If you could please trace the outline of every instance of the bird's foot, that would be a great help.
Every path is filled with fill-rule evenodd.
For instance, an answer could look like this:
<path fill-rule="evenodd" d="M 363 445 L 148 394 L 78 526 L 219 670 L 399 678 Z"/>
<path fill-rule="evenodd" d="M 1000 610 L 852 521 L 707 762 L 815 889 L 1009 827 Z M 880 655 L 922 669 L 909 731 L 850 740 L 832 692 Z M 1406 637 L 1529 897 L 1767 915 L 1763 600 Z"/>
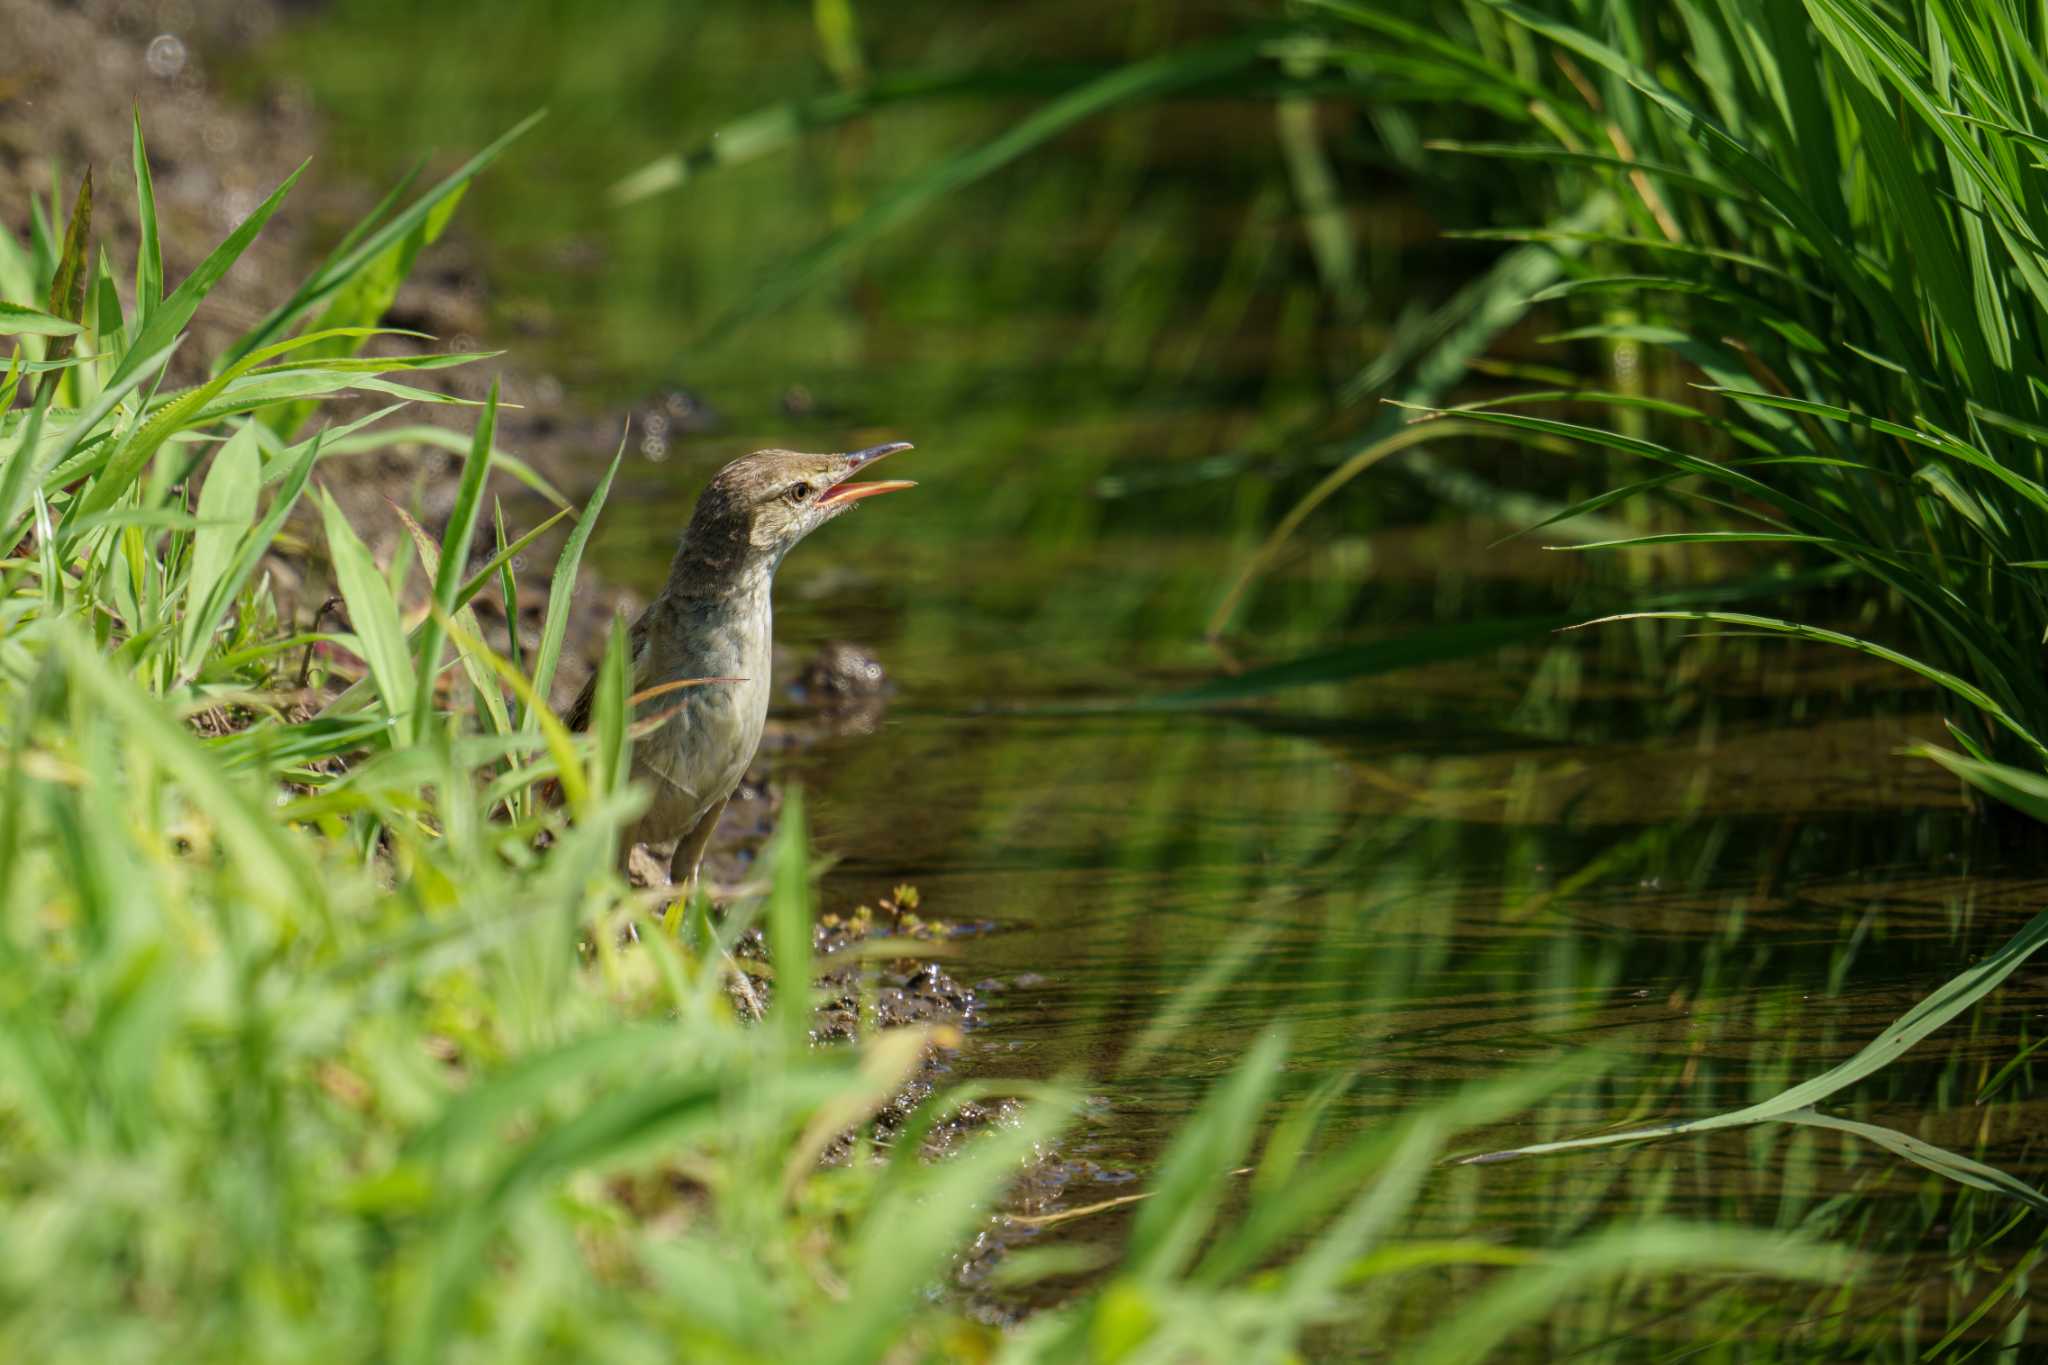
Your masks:
<path fill-rule="evenodd" d="M 656 855 L 645 844 L 634 844 L 627 854 L 625 870 L 629 882 L 636 888 L 657 888 L 669 885 L 667 860 Z"/>

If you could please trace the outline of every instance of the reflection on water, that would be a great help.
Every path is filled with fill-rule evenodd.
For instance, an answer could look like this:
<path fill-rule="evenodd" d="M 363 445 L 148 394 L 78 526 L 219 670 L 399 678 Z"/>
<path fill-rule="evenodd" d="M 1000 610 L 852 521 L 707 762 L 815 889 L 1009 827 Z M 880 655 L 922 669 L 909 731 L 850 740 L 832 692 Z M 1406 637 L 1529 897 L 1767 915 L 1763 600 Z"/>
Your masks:
<path fill-rule="evenodd" d="M 949 656 L 917 647 L 905 623 L 921 611 L 986 623 L 991 596 L 970 576 L 887 614 L 835 596 L 792 613 L 806 630 L 855 625 L 912 677 L 881 736 L 805 758 L 820 844 L 841 856 L 833 894 L 870 900 L 901 880 L 918 883 L 932 914 L 994 919 L 1010 932 L 971 939 L 960 972 L 989 982 L 986 1030 L 961 1065 L 982 1075 L 1085 1076 L 1098 1105 L 1063 1154 L 1076 1165 L 1065 1206 L 1115 1198 L 1263 1029 L 1289 1029 L 1296 1091 L 1348 1074 L 1348 1117 L 1363 1125 L 1501 1070 L 1592 1050 L 1607 1060 L 1600 1079 L 1567 1088 L 1517 1123 L 1467 1140 L 1474 1151 L 1721 1112 L 1763 1099 L 1848 1057 L 1937 983 L 1999 944 L 2040 907 L 2048 881 L 2004 870 L 1950 781 L 1894 751 L 1940 727 L 1882 671 L 1762 645 L 1700 682 L 1680 723 L 1659 721 L 1667 701 L 1602 670 L 1597 642 L 1577 641 L 1576 698 L 1524 691 L 1543 664 L 1529 653 L 1221 715 L 1030 714 L 1031 704 L 1105 689 L 1100 659 L 1114 651 L 1132 675 L 1159 677 L 1171 645 L 1035 632 L 973 665 L 1006 679 L 1001 690 L 948 684 Z M 1892 1267 L 1846 1306 L 1772 1287 L 1744 1291 L 1821 1318 L 1804 1340 L 1836 1346 L 1938 1339 L 2035 1253 L 2038 1237 L 2014 1204 L 1956 1187 L 1837 1133 L 1774 1129 L 1440 1173 L 1414 1235 L 1545 1245 L 1577 1237 L 1604 1219 L 1656 1213 L 1795 1229 L 1845 1240 Z M 1974 1014 L 1828 1107 L 1953 1148 L 2039 1185 L 2048 1173 L 2044 1108 L 2025 1074 L 1998 1080 L 2001 1068 L 2048 1023 L 2048 978 L 2023 973 Z M 1250 933 L 1251 963 L 1133 1072 L 1124 1055 L 1159 1011 Z M 1569 737 L 1543 738 L 1501 723 L 1516 708 L 1573 712 Z M 1646 1334 L 1725 1333 L 1740 1312 L 1720 1302 Z M 1386 1311 L 1411 1317 L 1473 1280 L 1443 1272 Z M 1066 1225 L 1056 1236 L 1114 1241 L 1129 1214 L 1121 1209 Z M 1657 1316 L 1617 1294 L 1612 1316 L 1579 1323 L 1593 1338 Z M 2018 1299 L 1986 1315 L 2002 1329 Z M 1047 591 L 1067 573 L 1048 555 Z"/>
<path fill-rule="evenodd" d="M 1375 333 L 1324 319 L 1261 108 L 1200 108 L 1116 119 L 944 204 L 869 252 L 853 282 L 826 287 L 713 346 L 702 331 L 762 274 L 925 156 L 1000 123 L 1003 110 L 948 106 L 899 113 L 623 214 L 601 204 L 604 184 L 768 97 L 821 85 L 802 6 L 724 13 L 625 4 L 602 34 L 535 2 L 493 7 L 490 22 L 517 61 L 436 64 L 465 25 L 363 0 L 328 8 L 301 37 L 341 164 L 386 174 L 391 148 L 478 140 L 542 102 L 559 106 L 515 170 L 479 186 L 471 215 L 504 340 L 595 402 L 652 404 L 681 384 L 718 419 L 644 454 L 598 548 L 607 573 L 651 585 L 705 471 L 750 446 L 911 437 L 919 492 L 838 524 L 785 570 L 779 631 L 787 644 L 854 638 L 886 660 L 900 689 L 883 729 L 795 757 L 822 849 L 840 856 L 826 898 L 848 905 L 913 881 L 929 914 L 998 926 L 967 942 L 956 975 L 985 983 L 986 1027 L 957 1065 L 988 1076 L 1080 1077 L 1098 1101 L 1066 1147 L 1071 1205 L 1130 1191 L 1180 1117 L 1264 1029 L 1291 1034 L 1290 1094 L 1349 1075 L 1344 1116 L 1357 1125 L 1529 1061 L 1596 1052 L 1606 1065 L 1500 1130 L 1469 1136 L 1474 1150 L 1720 1111 L 1763 1098 L 1838 1061 L 2040 908 L 2044 882 L 2006 867 L 1947 779 L 1894 751 L 1942 733 L 1926 699 L 1866 662 L 1756 641 L 1694 641 L 1646 624 L 1563 637 L 1485 660 L 1284 695 L 1220 713 L 1152 714 L 1114 707 L 1215 673 L 1202 626 L 1238 562 L 1314 475 L 1319 412 Z M 1649 1213 L 1721 1219 L 1842 1239 L 1879 1267 L 1848 1293 L 1722 1282 L 1621 1284 L 1525 1342 L 1532 1359 L 1611 1341 L 1727 1340 L 1726 1358 L 1826 1348 L 1908 1359 L 1954 1332 L 1963 1343 L 2039 1338 L 2022 1306 L 2043 1233 L 2014 1203 L 1948 1183 L 1841 1133 L 1775 1128 L 1438 1173 L 1413 1234 L 1541 1247 Z M 1392 469 L 1339 498 L 1240 614 L 1235 650 L 1256 661 L 1441 620 L 1587 607 L 1615 567 L 1497 538 L 1515 527 L 1442 509 Z M 2048 1025 L 2048 978 L 2036 969 L 1829 1108 L 1916 1134 L 2041 1185 L 2048 1169 L 2034 1069 L 2005 1065 Z M 1077 56 L 1052 4 L 993 21 L 910 4 L 863 14 L 873 52 L 898 65 L 957 64 L 1010 51 Z M 1377 324 L 1457 283 L 1461 258 L 1419 233 L 1407 198 L 1362 232 Z M 1379 1342 L 1484 1280 L 1482 1269 L 1405 1276 L 1345 1341 Z M 1134 1068 L 1129 1051 L 1162 1009 L 1223 955 L 1248 947 L 1246 966 Z M 1441 447 L 1505 483 L 1545 477 L 1491 450 Z M 1110 1211 L 1047 1236 L 1114 1241 L 1127 1215 Z M 1243 457 L 1238 477 L 1179 477 L 1222 452 Z"/>

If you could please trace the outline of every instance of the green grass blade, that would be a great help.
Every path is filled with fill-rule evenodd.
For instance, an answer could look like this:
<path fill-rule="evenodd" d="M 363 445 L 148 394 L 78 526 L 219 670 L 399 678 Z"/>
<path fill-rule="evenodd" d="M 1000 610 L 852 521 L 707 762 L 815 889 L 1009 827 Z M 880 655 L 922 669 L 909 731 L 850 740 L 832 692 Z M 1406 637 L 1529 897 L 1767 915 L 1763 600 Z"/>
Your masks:
<path fill-rule="evenodd" d="M 1432 416 L 1450 416 L 1597 446 L 1655 461 L 1683 471 L 1717 481 L 1776 505 L 1785 506 L 1789 501 L 1782 492 L 1731 466 L 1675 450 L 1667 445 L 1589 425 L 1516 414 L 1475 410 L 1449 410 L 1398 403 L 1394 407 L 1415 408 Z"/>
<path fill-rule="evenodd" d="M 481 407 L 481 403 L 378 377 L 353 369 L 319 366 L 310 368 L 265 370 L 236 376 L 185 419 L 184 426 L 197 429 L 225 417 L 249 413 L 275 403 L 354 391 L 383 394 L 404 403 L 421 403 L 452 407 Z M 390 437 L 381 434 L 370 446 L 389 444 Z"/>
<path fill-rule="evenodd" d="M 42 430 L 52 395 L 49 387 L 45 387 L 36 398 L 25 419 L 13 449 L 6 457 L 4 466 L 0 466 L 0 538 L 11 547 L 15 539 L 12 529 L 37 479 L 37 454 Z"/>
<path fill-rule="evenodd" d="M 499 549 L 462 586 L 455 599 L 455 607 L 465 606 L 497 576 L 505 583 L 512 583 L 510 562 L 530 547 L 569 514 L 567 508 L 553 514 L 511 542 L 504 543 L 501 513 L 498 529 L 500 540 Z M 515 590 L 507 599 L 507 620 L 517 622 L 517 599 Z M 518 663 L 515 647 L 513 662 Z"/>
<path fill-rule="evenodd" d="M 334 570 L 356 634 L 363 647 L 365 659 L 388 716 L 395 722 L 395 743 L 411 744 L 417 733 L 411 712 L 419 687 L 397 607 L 384 576 L 332 497 L 322 494 L 322 511 Z"/>
<path fill-rule="evenodd" d="M 1617 614 L 1585 622 L 1578 629 L 1637 619 L 1690 620 L 1740 626 L 1762 632 L 1839 646 L 1891 662 L 1941 687 L 2000 723 L 2048 763 L 2048 747 L 1992 696 L 1958 675 L 1872 641 L 1835 631 L 1771 617 L 1715 611 L 1642 611 Z"/>
<path fill-rule="evenodd" d="M 622 789 L 630 774 L 629 700 L 632 689 L 632 649 L 625 621 L 615 616 L 608 633 L 606 648 L 599 665 L 599 684 L 594 696 L 594 731 L 598 741 L 596 783 L 600 791 L 612 794 Z"/>
<path fill-rule="evenodd" d="M 22 511 L 23 500 L 33 492 L 40 492 L 46 479 L 63 472 L 66 461 L 82 444 L 104 433 L 106 419 L 134 390 L 157 374 L 169 359 L 176 346 L 176 341 L 132 369 L 122 381 L 107 383 L 70 426 L 53 441 L 54 449 L 48 459 L 39 459 L 37 432 L 25 431 L 14 455 L 10 457 L 4 475 L 0 475 L 0 539 L 5 539 Z M 38 396 L 38 415 L 48 396 L 48 390 Z M 40 428 L 40 415 L 30 425 Z"/>
<path fill-rule="evenodd" d="M 459 651 L 463 666 L 475 693 L 492 723 L 492 733 L 503 733 L 511 729 L 502 694 L 487 664 L 464 649 Z M 438 580 L 442 567 L 441 550 L 422 526 L 402 508 L 394 503 L 390 506 L 407 531 L 429 580 Z M 482 630 L 473 611 L 459 596 L 451 611 L 453 618 L 474 637 L 482 639 Z M 430 625 L 424 621 L 418 629 L 423 640 Z M 433 677 L 423 678 L 423 689 L 430 690 Z M 418 703 L 423 706 L 433 702 L 433 696 L 426 696 Z M 488 572 L 472 581 L 487 581 Z M 432 673 L 438 677 L 439 667 L 437 660 Z"/>
<path fill-rule="evenodd" d="M 0 335 L 26 335 L 56 337 L 77 336 L 85 330 L 81 323 L 57 316 L 23 305 L 0 301 Z"/>
<path fill-rule="evenodd" d="M 127 322 L 114 278 L 110 260 L 103 245 L 99 251 L 84 313 L 91 321 L 91 326 L 101 345 L 118 349 L 127 330 Z"/>
<path fill-rule="evenodd" d="M 303 493 L 315 465 L 321 456 L 321 443 L 317 437 L 296 450 L 290 458 L 279 461 L 283 482 L 264 518 L 241 538 L 231 565 L 214 586 L 199 609 L 199 620 L 188 623 L 192 646 L 185 651 L 178 681 L 181 685 L 194 679 L 208 660 L 204 650 L 197 646 L 208 639 L 271 548 L 285 521 Z"/>
<path fill-rule="evenodd" d="M 1340 682 L 1432 663 L 1468 657 L 1542 637 L 1577 623 L 1580 618 L 1558 612 L 1529 616 L 1465 621 L 1413 630 L 1392 639 L 1336 648 L 1218 678 L 1177 692 L 1143 700 L 1138 705 L 1144 709 L 1175 709 L 1221 705 L 1286 689 Z"/>
<path fill-rule="evenodd" d="M 2037 820 L 2048 823 L 2048 775 L 1978 758 L 1965 756 L 1929 745 L 1914 745 L 1905 752 L 1935 762 L 1980 791 Z"/>
<path fill-rule="evenodd" d="M 494 652 L 481 639 L 444 617 L 443 625 L 461 648 L 479 658 L 509 685 L 522 702 L 522 728 L 537 729 L 542 735 L 555 762 L 563 796 L 572 810 L 582 813 L 591 805 L 590 781 L 577 755 L 574 738 L 533 683 Z"/>
<path fill-rule="evenodd" d="M 500 385 L 494 380 L 473 436 L 471 451 L 465 461 L 441 547 L 438 568 L 433 580 L 432 596 L 438 610 L 421 628 L 418 661 L 420 694 L 414 708 L 419 716 L 431 714 L 444 638 L 439 624 L 440 616 L 453 613 L 463 582 L 481 509 L 482 493 L 489 472 Z"/>
<path fill-rule="evenodd" d="M 1606 541 L 1585 542 L 1544 547 L 1552 550 L 1573 552 L 1639 548 L 1685 544 L 1745 543 L 1779 543 L 1825 545 L 1839 545 L 1843 543 L 1826 538 L 1796 533 L 1736 531 L 1701 531 L 1660 533 Z"/>
<path fill-rule="evenodd" d="M 607 194 L 613 204 L 628 205 L 671 191 L 716 170 L 734 168 L 797 145 L 805 134 L 836 126 L 896 104 L 931 101 L 948 97 L 985 98 L 993 94 L 1029 97 L 1057 96 L 1074 88 L 1075 76 L 1068 68 L 1022 67 L 879 72 L 858 89 L 842 89 L 759 108 L 719 125 L 686 151 L 661 156 L 614 182 Z"/>
<path fill-rule="evenodd" d="M 458 432 L 432 425 L 407 425 L 383 429 L 344 439 L 338 434 L 329 441 L 329 448 L 339 455 L 405 444 L 421 444 L 467 457 L 472 441 Z M 510 474 L 558 509 L 573 511 L 573 505 L 563 494 L 511 453 L 501 448 L 494 448 L 491 457 L 493 467 Z"/>
<path fill-rule="evenodd" d="M 203 524 L 193 537 L 191 561 L 185 591 L 185 630 L 180 656 L 189 660 L 218 621 L 207 617 L 207 609 L 233 564 L 235 549 L 250 527 L 256 524 L 261 460 L 255 432 L 245 425 L 234 434 L 215 457 L 200 492 L 196 514 Z"/>
<path fill-rule="evenodd" d="M 381 255 L 364 264 L 330 300 L 313 325 L 314 331 L 374 326 L 389 312 L 420 251 L 438 239 L 464 195 L 460 186 L 440 201 L 412 230 Z M 361 348 L 364 338 L 337 336 L 314 350 L 314 358 L 302 358 L 294 364 L 314 364 L 324 361 L 331 368 L 351 368 L 344 362 Z M 289 435 L 300 426 L 313 409 L 313 402 L 303 399 L 264 411 L 262 420 L 281 435 Z M 378 368 L 392 368 L 389 361 L 366 362 Z M 448 357 L 456 363 L 478 357 Z"/>
<path fill-rule="evenodd" d="M 155 194 L 141 126 L 138 105 L 132 112 L 132 153 L 140 234 L 136 262 L 135 287 L 136 314 L 138 325 L 145 322 L 163 300 L 164 274 Z"/>
<path fill-rule="evenodd" d="M 1401 1357 L 1404 1365 L 1461 1365 L 1496 1358 L 1495 1349 L 1522 1327 L 1544 1320 L 1581 1289 L 1610 1279 L 1638 1283 L 1660 1272 L 1695 1274 L 1717 1270 L 1838 1284 L 1847 1280 L 1853 1264 L 1843 1252 L 1776 1234 L 1666 1222 L 1616 1229 L 1570 1246 L 1533 1266 L 1509 1271 L 1463 1301 Z"/>
<path fill-rule="evenodd" d="M 352 249 L 317 270 L 291 297 L 237 341 L 222 357 L 222 364 L 230 364 L 271 341 L 306 312 L 323 305 L 362 271 L 427 221 L 448 197 L 455 194 L 545 116 L 543 110 L 527 117 L 476 154 L 418 200 L 375 231 L 362 235 Z"/>
<path fill-rule="evenodd" d="M 1888 1066 L 1921 1041 L 1981 1001 L 2048 941 L 2048 910 L 2036 915 L 1999 949 L 1933 991 L 1847 1061 L 1759 1103 L 1711 1117 L 1577 1139 L 1531 1145 L 1465 1158 L 1466 1162 L 1484 1162 L 1699 1133 L 1781 1119 L 1812 1106 Z"/>
<path fill-rule="evenodd" d="M 1143 59 L 1115 69 L 1039 106 L 993 139 L 925 169 L 881 194 L 859 218 L 834 232 L 763 278 L 744 302 L 712 326 L 712 335 L 720 336 L 799 297 L 838 268 L 853 252 L 948 196 L 998 170 L 1082 122 L 1120 106 L 1167 95 L 1261 61 L 1272 34 L 1257 31 Z"/>
<path fill-rule="evenodd" d="M 76 368 L 106 359 L 106 354 L 84 355 L 74 355 L 61 360 L 47 361 L 35 361 L 22 359 L 20 353 L 22 348 L 17 344 L 14 350 L 16 354 L 9 367 L 10 373 L 17 372 L 21 375 L 31 375 Z M 5 417 L 9 408 L 8 404 L 0 402 L 0 417 Z"/>
<path fill-rule="evenodd" d="M 107 382 L 112 386 L 133 374 L 135 368 L 178 338 L 205 297 L 245 251 L 280 206 L 305 168 L 303 163 L 218 246 L 139 327 L 138 333 Z M 227 363 L 239 357 L 229 356 Z"/>
<path fill-rule="evenodd" d="M 338 329 L 331 333 L 315 333 L 293 339 L 247 357 L 222 371 L 207 383 L 180 394 L 160 408 L 111 453 L 88 489 L 74 502 L 66 518 L 64 534 L 68 543 L 78 535 L 74 523 L 104 512 L 127 493 L 165 442 L 180 431 L 209 424 L 219 414 L 210 406 L 254 365 L 296 349 L 317 344 L 333 335 L 352 334 L 370 329 Z"/>
<path fill-rule="evenodd" d="M 583 553 L 623 459 L 624 439 L 622 435 L 620 447 L 573 528 L 558 559 L 550 587 L 549 601 L 540 642 L 535 652 L 532 684 L 536 697 L 548 698 L 566 635 L 570 606 Z M 531 708 L 521 716 L 521 728 L 530 728 L 537 720 Z"/>
<path fill-rule="evenodd" d="M 1425 144 L 1427 150 L 1457 155 L 1503 160 L 1576 165 L 1628 174 L 1639 173 L 1652 176 L 1670 185 L 1713 197 L 1739 200 L 1744 197 L 1739 190 L 1727 184 L 1678 167 L 1608 154 L 1569 150 L 1543 143 L 1521 144 L 1466 142 L 1450 140 L 1434 140 Z M 1567 240 L 1553 235 L 1549 240 Z"/>
<path fill-rule="evenodd" d="M 89 275 L 89 242 L 93 205 L 91 171 L 89 167 L 80 184 L 67 225 L 48 296 L 46 311 L 52 316 L 82 322 Z M 61 358 L 63 351 L 53 351 L 53 357 Z"/>
<path fill-rule="evenodd" d="M 2038 1213 L 2048 1214 L 2048 1195 L 2008 1173 L 1890 1128 L 1820 1113 L 1809 1109 L 1782 1115 L 1781 1122 L 1848 1133 L 1875 1144 L 1956 1183 L 1997 1193 L 2020 1202 Z"/>
<path fill-rule="evenodd" d="M 1286 1054 L 1286 1037 L 1277 1029 L 1263 1033 L 1232 1072 L 1210 1092 L 1160 1160 L 1152 1188 L 1154 1197 L 1143 1207 L 1133 1225 L 1124 1264 L 1128 1274 L 1161 1282 L 1179 1277 L 1193 1261 L 1210 1232 L 1231 1172 L 1244 1163 Z"/>
<path fill-rule="evenodd" d="M 511 563 L 520 550 L 507 537 L 502 501 L 494 498 L 493 522 L 497 551 L 490 564 L 486 566 L 486 573 L 496 573 L 499 579 L 501 604 L 507 625 L 507 659 L 515 668 L 522 667 L 522 649 L 520 633 L 520 608 L 516 576 Z M 521 545 L 528 544 L 566 514 L 560 511 L 522 538 Z M 479 574 L 474 581 L 480 591 L 485 574 Z"/>
<path fill-rule="evenodd" d="M 809 871 L 808 830 L 801 791 L 791 790 L 769 859 L 771 886 L 768 900 L 766 933 L 777 985 L 767 1021 L 788 1047 L 799 1050 L 808 1045 L 813 1008 L 812 908 Z"/>

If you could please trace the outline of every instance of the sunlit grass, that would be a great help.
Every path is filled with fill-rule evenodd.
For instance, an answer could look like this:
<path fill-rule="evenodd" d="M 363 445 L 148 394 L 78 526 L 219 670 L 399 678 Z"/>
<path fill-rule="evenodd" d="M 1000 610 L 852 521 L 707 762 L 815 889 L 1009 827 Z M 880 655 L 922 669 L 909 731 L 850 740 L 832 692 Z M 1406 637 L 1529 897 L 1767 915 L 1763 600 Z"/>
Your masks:
<path fill-rule="evenodd" d="M 2004 0 L 1885 9 L 1851 0 L 1769 11 L 1754 24 L 1705 1 L 1660 9 L 1622 5 L 1587 25 L 1509 4 L 1478 12 L 1474 21 L 1496 37 L 1454 57 L 1391 25 L 1373 7 L 1329 4 L 1334 41 L 1351 50 L 1354 31 L 1524 101 L 1520 141 L 1438 145 L 1439 154 L 1536 161 L 1555 168 L 1551 195 L 1569 201 L 1599 193 L 1612 209 L 1600 222 L 1566 234 L 1536 223 L 1490 234 L 1585 252 L 1542 297 L 1588 316 L 1574 336 L 1663 351 L 1680 403 L 1568 391 L 1497 400 L 1458 415 L 1520 437 L 1563 439 L 1642 463 L 1644 478 L 1587 502 L 1659 501 L 1683 512 L 1678 524 L 1597 547 L 1609 551 L 1688 542 L 1745 545 L 1776 557 L 1833 556 L 1905 621 L 1910 637 L 1848 638 L 1767 611 L 1689 618 L 1843 644 L 1892 658 L 1948 693 L 1961 742 L 1981 756 L 2048 762 L 2048 691 L 2037 642 L 2048 619 L 2039 563 L 2048 552 L 2048 487 L 2042 483 L 2042 329 L 2048 286 L 2040 264 L 2041 219 L 2030 179 L 2048 103 L 2038 63 L 2039 15 Z M 1563 401 L 1614 411 L 1612 426 L 1544 415 L 1534 404 Z M 1534 36 L 1542 61 L 1503 62 L 1500 39 Z"/>

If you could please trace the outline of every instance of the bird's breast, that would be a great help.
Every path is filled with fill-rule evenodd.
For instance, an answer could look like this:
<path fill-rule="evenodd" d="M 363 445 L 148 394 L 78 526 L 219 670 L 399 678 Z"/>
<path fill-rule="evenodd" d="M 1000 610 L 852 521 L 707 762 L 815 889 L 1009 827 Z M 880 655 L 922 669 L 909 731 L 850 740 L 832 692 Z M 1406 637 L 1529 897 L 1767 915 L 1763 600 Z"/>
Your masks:
<path fill-rule="evenodd" d="M 739 783 L 760 742 L 770 698 L 771 622 L 764 602 L 759 609 L 684 617 L 656 624 L 636 669 L 636 688 L 643 690 L 689 679 L 733 678 L 739 681 L 707 682 L 654 698 L 642 708 L 642 717 L 669 713 L 667 721 L 637 743 L 637 765 L 646 774 L 675 789 L 679 797 L 708 805 L 729 793 Z"/>

